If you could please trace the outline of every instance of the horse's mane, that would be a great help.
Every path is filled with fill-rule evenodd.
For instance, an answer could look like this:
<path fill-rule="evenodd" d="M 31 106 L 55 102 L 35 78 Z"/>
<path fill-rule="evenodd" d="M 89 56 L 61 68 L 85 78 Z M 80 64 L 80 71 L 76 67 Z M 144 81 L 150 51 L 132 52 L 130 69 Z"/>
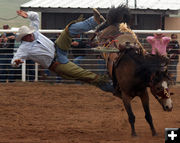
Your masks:
<path fill-rule="evenodd" d="M 131 47 L 133 48 L 125 49 L 125 54 L 128 54 L 130 58 L 132 58 L 136 65 L 135 74 L 135 76 L 139 77 L 142 80 L 147 83 L 149 83 L 150 77 L 153 74 L 157 73 L 161 73 L 165 71 L 166 67 L 169 62 L 169 58 L 165 56 L 163 56 L 157 53 L 156 55 L 149 54 L 143 55 L 142 52 L 139 52 L 139 48 Z"/>
<path fill-rule="evenodd" d="M 162 75 L 160 74 L 164 74 L 167 69 L 167 64 L 169 63 L 169 59 L 166 57 L 159 54 L 154 55 L 150 54 L 146 54 L 148 55 L 145 55 L 145 60 L 142 64 L 141 66 L 140 64 L 136 70 L 136 74 L 138 74 L 139 75 L 141 79 L 143 79 L 148 83 L 149 83 L 150 77 L 154 74 L 158 74 L 159 77 L 158 78 L 160 79 Z"/>

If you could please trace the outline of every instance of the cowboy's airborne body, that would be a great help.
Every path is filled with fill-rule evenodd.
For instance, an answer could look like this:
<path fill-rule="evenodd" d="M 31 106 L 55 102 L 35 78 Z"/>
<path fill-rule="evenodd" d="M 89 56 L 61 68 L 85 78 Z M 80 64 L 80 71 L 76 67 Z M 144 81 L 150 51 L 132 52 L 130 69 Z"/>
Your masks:
<path fill-rule="evenodd" d="M 50 40 L 38 31 L 39 27 L 39 17 L 37 13 L 33 12 L 17 11 L 18 15 L 19 15 L 25 18 L 29 18 L 31 22 L 30 27 L 22 26 L 19 30 L 17 35 L 16 40 L 22 42 L 20 46 L 14 56 L 11 62 L 13 66 L 18 66 L 22 63 L 24 59 L 29 59 L 34 61 L 38 63 L 45 68 L 47 68 L 56 73 L 60 76 L 67 79 L 71 79 L 80 80 L 97 86 L 105 91 L 113 91 L 113 88 L 110 83 L 105 76 L 98 75 L 82 68 L 69 61 L 67 57 L 67 51 L 69 50 L 72 40 L 72 38 L 76 35 L 93 29 L 104 20 L 103 18 L 95 8 L 94 11 L 94 18 L 93 16 L 89 18 L 84 21 L 80 21 L 79 19 L 68 24 L 56 41 L 55 44 Z"/>

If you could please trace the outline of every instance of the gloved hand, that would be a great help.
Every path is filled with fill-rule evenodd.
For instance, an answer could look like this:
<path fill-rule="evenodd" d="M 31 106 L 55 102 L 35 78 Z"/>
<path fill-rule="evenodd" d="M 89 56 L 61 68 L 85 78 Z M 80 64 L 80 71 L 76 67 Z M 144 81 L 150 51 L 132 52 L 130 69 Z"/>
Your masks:
<path fill-rule="evenodd" d="M 13 66 L 17 67 L 21 64 L 24 63 L 21 59 L 17 59 L 13 61 Z"/>

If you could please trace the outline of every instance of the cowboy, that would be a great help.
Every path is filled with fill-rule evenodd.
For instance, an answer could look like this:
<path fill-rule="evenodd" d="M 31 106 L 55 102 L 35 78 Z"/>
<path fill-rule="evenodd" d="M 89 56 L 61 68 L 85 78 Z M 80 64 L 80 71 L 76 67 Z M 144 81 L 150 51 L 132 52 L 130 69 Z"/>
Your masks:
<path fill-rule="evenodd" d="M 106 20 L 104 18 L 96 9 L 93 9 L 93 16 L 85 20 L 84 21 L 80 18 L 69 23 L 54 43 L 49 39 L 43 35 L 38 31 L 40 22 L 38 13 L 31 11 L 26 12 L 21 10 L 16 11 L 18 12 L 16 13 L 24 18 L 30 19 L 30 27 L 24 26 L 20 27 L 16 36 L 16 41 L 21 41 L 21 45 L 20 45 L 11 62 L 13 66 L 18 67 L 22 62 L 23 64 L 24 59 L 29 59 L 40 64 L 42 67 L 47 68 L 52 71 L 56 73 L 60 76 L 67 79 L 71 79 L 78 80 L 95 85 L 101 89 L 105 91 L 113 92 L 113 87 L 107 77 L 103 75 L 99 75 L 84 69 L 69 61 L 67 57 L 67 52 L 71 46 L 72 38 L 77 35 L 95 28 L 99 24 Z"/>

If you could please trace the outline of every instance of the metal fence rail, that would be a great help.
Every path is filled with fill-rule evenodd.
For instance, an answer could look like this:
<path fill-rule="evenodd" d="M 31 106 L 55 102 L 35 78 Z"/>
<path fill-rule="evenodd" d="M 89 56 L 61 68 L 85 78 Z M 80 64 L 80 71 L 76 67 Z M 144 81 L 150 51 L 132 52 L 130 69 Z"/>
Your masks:
<path fill-rule="evenodd" d="M 18 68 L 12 68 L 11 65 L 11 61 L 13 53 L 5 53 L 2 51 L 6 49 L 6 47 L 2 47 L 1 42 L 0 45 L 0 82 L 29 81 L 37 81 L 56 82 L 60 82 L 65 83 L 63 82 L 70 83 L 75 81 L 70 80 L 66 80 L 59 77 L 54 74 L 46 69 L 44 69 L 39 65 L 38 64 L 28 60 L 24 63 Z M 100 74 L 104 74 L 106 71 L 106 66 L 104 60 L 101 58 L 100 53 L 95 52 L 91 50 L 92 46 L 87 48 L 83 48 L 77 49 L 75 48 L 71 48 L 68 55 L 70 61 L 79 63 L 78 64 L 78 65 L 93 72 L 99 73 Z M 153 35 L 151 34 L 158 32 L 155 30 L 134 30 L 134 31 L 138 36 L 139 40 L 145 48 L 147 51 L 151 51 L 151 47 L 150 46 L 145 39 L 147 35 Z M 41 30 L 39 31 L 45 34 L 50 33 L 50 34 L 55 33 L 53 34 L 62 32 L 62 30 Z M 169 35 L 170 37 L 170 34 L 175 33 L 180 34 L 180 30 L 162 30 L 161 33 L 165 33 Z M 82 58 L 78 59 L 74 61 L 75 57 L 78 53 L 73 54 L 75 53 L 72 51 L 77 51 L 77 50 L 81 53 L 83 50 L 83 54 L 85 50 L 85 53 Z M 180 67 L 178 63 L 177 72 L 177 82 L 180 82 Z M 0 29 L 0 33 L 6 32 L 9 33 L 13 32 L 17 32 L 17 30 L 4 30 Z M 20 43 L 15 43 L 15 45 L 13 49 L 15 53 Z M 53 40 L 55 39 L 52 37 L 48 37 Z M 92 34 L 93 31 L 88 32 Z M 84 39 L 88 40 L 87 37 Z"/>

